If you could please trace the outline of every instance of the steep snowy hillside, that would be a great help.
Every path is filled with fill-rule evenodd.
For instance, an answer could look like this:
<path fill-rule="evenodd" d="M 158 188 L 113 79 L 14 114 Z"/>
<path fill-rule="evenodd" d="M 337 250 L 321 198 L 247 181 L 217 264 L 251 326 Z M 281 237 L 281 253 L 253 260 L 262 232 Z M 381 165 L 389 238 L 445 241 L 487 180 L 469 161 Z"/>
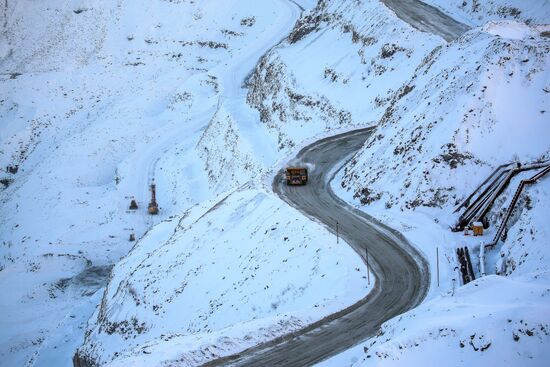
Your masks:
<path fill-rule="evenodd" d="M 314 224 L 279 200 L 257 189 L 242 188 L 215 204 L 202 205 L 185 213 L 181 220 L 172 220 L 156 227 L 115 267 L 97 315 L 92 318 L 84 346 L 79 352 L 80 358 L 102 364 L 116 360 L 115 365 L 133 365 L 139 359 L 141 365 L 155 365 L 165 361 L 181 361 L 180 365 L 196 365 L 295 330 L 354 303 L 367 293 L 366 269 L 360 258 L 347 246 L 343 246 L 321 226 Z M 144 354 L 151 354 L 145 362 L 140 358 Z M 169 341 L 164 347 L 160 341 Z"/>
<path fill-rule="evenodd" d="M 489 275 L 450 292 L 434 298 L 415 309 L 385 324 L 378 335 L 359 347 L 321 365 L 327 366 L 338 365 L 368 366 L 375 364 L 380 366 L 440 364 L 450 364 L 456 366 L 487 365 L 516 366 L 545 366 L 550 356 L 546 347 L 550 341 L 550 283 L 548 259 L 550 255 L 548 244 L 549 232 L 546 224 L 550 208 L 550 176 L 528 189 L 524 195 L 530 198 L 531 206 L 519 210 L 518 220 L 510 228 L 507 239 L 497 254 L 507 260 L 505 266 L 505 276 Z"/>
<path fill-rule="evenodd" d="M 436 36 L 419 32 L 393 16 L 392 12 L 378 2 L 345 1 L 319 1 L 315 8 L 299 20 L 286 41 L 262 58 L 249 82 L 248 102 L 260 111 L 261 121 L 268 126 L 272 135 L 277 139 L 279 149 L 286 150 L 317 133 L 349 126 L 375 125 L 388 106 L 392 96 L 413 74 L 420 61 L 436 46 L 442 44 L 443 40 Z"/>
<path fill-rule="evenodd" d="M 524 163 L 547 160 L 550 154 L 550 130 L 546 111 L 550 103 L 548 26 L 529 26 L 514 22 L 494 22 L 473 30 L 446 46 L 438 48 L 418 66 L 413 77 L 395 96 L 372 137 L 368 139 L 363 148 L 338 175 L 333 187 L 350 202 L 400 230 L 423 251 L 440 273 L 440 279 L 433 278 L 429 300 L 416 309 L 386 323 L 378 335 L 360 346 L 321 364 L 325 366 L 349 366 L 431 364 L 476 365 L 480 364 L 513 366 L 519 364 L 543 366 L 548 358 L 545 346 L 549 341 L 548 290 L 550 284 L 547 242 L 550 238 L 546 223 L 549 214 L 550 178 L 544 177 L 523 192 L 509 224 L 506 239 L 487 252 L 485 262 L 487 274 L 499 274 L 505 278 L 493 275 L 481 278 L 461 288 L 455 251 L 458 246 L 470 246 L 476 274 L 480 274 L 478 252 L 481 245 L 490 241 L 520 181 L 534 175 L 529 171 L 513 179 L 495 203 L 488 216 L 490 225 L 484 237 L 467 237 L 449 232 L 458 215 L 452 213 L 454 206 L 463 199 L 499 164 L 517 161 Z"/>
<path fill-rule="evenodd" d="M 550 131 L 546 110 L 550 102 L 549 83 L 550 39 L 540 35 L 547 27 L 533 28 L 513 22 L 509 23 L 491 23 L 481 29 L 473 30 L 457 41 L 435 50 L 420 64 L 412 78 L 395 95 L 379 124 L 376 132 L 366 143 L 364 148 L 343 171 L 342 186 L 363 204 L 382 203 L 387 208 L 413 209 L 419 206 L 437 208 L 455 204 L 473 190 L 482 177 L 486 176 L 498 165 L 517 160 L 526 163 L 548 159 L 550 152 Z"/>

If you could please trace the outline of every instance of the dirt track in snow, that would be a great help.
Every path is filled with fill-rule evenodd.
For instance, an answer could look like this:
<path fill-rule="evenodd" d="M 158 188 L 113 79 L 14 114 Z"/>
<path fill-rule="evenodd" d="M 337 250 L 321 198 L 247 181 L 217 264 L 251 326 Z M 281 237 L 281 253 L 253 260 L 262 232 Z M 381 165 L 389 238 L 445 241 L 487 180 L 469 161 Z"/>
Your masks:
<path fill-rule="evenodd" d="M 372 129 L 364 129 L 342 134 L 319 141 L 303 149 L 296 158 L 303 162 L 315 164 L 315 168 L 310 174 L 310 182 L 305 186 L 287 186 L 282 173 L 276 176 L 273 185 L 274 191 L 289 204 L 297 208 L 306 215 L 321 222 L 334 232 L 336 221 L 339 222 L 340 236 L 365 260 L 365 248 L 369 253 L 369 263 L 376 276 L 376 283 L 373 290 L 367 297 L 343 311 L 332 315 L 292 335 L 288 335 L 250 349 L 236 355 L 214 361 L 208 365 L 231 364 L 249 366 L 271 366 L 275 365 L 294 366 L 312 365 L 348 348 L 375 334 L 383 322 L 416 306 L 421 302 L 428 290 L 430 277 L 427 263 L 417 251 L 397 232 L 390 229 L 364 213 L 351 207 L 334 194 L 329 185 L 338 167 L 343 164 L 347 157 L 359 150 Z"/>

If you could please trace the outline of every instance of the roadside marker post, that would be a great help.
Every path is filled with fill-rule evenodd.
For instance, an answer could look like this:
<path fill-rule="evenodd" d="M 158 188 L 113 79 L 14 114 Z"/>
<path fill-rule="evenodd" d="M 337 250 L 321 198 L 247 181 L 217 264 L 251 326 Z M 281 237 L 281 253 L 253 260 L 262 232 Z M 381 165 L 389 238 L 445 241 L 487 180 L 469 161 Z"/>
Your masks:
<path fill-rule="evenodd" d="M 437 271 L 437 285 L 439 288 L 440 283 L 439 280 L 439 254 L 438 247 L 436 247 L 436 255 Z"/>
<path fill-rule="evenodd" d="M 368 284 L 370 287 L 370 272 L 369 261 L 368 252 L 368 248 L 365 248 L 366 254 L 367 273 Z"/>
<path fill-rule="evenodd" d="M 337 220 L 336 225 L 336 231 L 337 241 L 337 245 L 339 242 L 339 224 Z"/>

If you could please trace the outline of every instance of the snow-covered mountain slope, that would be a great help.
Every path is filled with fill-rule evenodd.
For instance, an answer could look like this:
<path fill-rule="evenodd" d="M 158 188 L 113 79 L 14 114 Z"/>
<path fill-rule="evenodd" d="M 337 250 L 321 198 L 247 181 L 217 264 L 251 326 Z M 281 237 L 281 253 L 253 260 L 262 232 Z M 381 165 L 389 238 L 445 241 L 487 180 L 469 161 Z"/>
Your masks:
<path fill-rule="evenodd" d="M 550 194 L 550 176 L 529 187 L 523 195 L 529 198 L 530 206 L 520 208 L 516 221 L 510 228 L 506 242 L 492 255 L 503 260 L 503 276 L 490 275 L 448 292 L 444 292 L 413 310 L 384 324 L 378 335 L 360 346 L 321 365 L 328 366 L 338 365 L 369 366 L 373 364 L 382 366 L 440 364 L 457 366 L 488 365 L 517 366 L 546 366 L 549 356 L 546 346 L 550 341 L 549 263 L 550 251 L 547 245 L 550 234 L 546 225 L 550 207 L 548 198 Z"/>
<path fill-rule="evenodd" d="M 514 366 L 519 364 L 544 366 L 548 357 L 544 346 L 549 342 L 548 294 L 549 278 L 547 218 L 549 214 L 550 177 L 544 177 L 538 183 L 528 186 L 521 196 L 508 227 L 506 240 L 487 252 L 485 262 L 487 274 L 503 274 L 506 278 L 489 275 L 461 288 L 455 253 L 457 247 L 470 246 L 475 271 L 479 276 L 479 259 L 477 255 L 480 245 L 490 241 L 520 181 L 532 176 L 534 172 L 526 172 L 513 179 L 495 203 L 488 216 L 491 226 L 482 238 L 450 233 L 449 228 L 459 216 L 452 213 L 454 205 L 466 197 L 498 165 L 516 160 L 525 163 L 548 159 L 550 151 L 550 131 L 546 115 L 549 104 L 549 51 L 548 26 L 527 26 L 520 23 L 507 21 L 490 23 L 473 30 L 446 46 L 436 49 L 417 69 L 414 76 L 395 96 L 391 106 L 382 118 L 376 131 L 363 148 L 339 174 L 332 186 L 350 202 L 400 230 L 423 251 L 439 273 L 439 280 L 432 273 L 432 287 L 426 303 L 398 318 L 387 322 L 376 337 L 320 365 L 327 366 L 350 366 L 428 364 L 475 365 L 481 364 Z"/>
<path fill-rule="evenodd" d="M 484 24 L 486 19 L 510 17 L 548 24 L 547 1 L 523 3 L 502 0 L 492 8 L 483 4 L 468 10 L 470 3 L 431 1 L 450 14 L 476 15 L 466 23 L 483 26 L 448 45 L 440 37 L 415 30 L 378 2 L 301 0 L 245 1 L 228 0 L 120 2 L 17 0 L 0 5 L 0 165 L 0 231 L 0 288 L 5 291 L 0 302 L 0 364 L 33 366 L 66 365 L 84 338 L 84 325 L 99 301 L 112 264 L 117 263 L 99 309 L 89 322 L 81 355 L 113 365 L 194 364 L 274 338 L 348 305 L 366 294 L 361 263 L 348 248 L 334 247 L 332 234 L 278 201 L 261 183 L 270 182 L 269 168 L 307 140 L 358 126 L 381 124 L 376 134 L 338 177 L 339 194 L 401 231 L 433 261 L 435 244 L 442 246 L 441 288 L 432 287 L 429 304 L 402 319 L 407 323 L 406 343 L 427 339 L 441 321 L 426 319 L 433 308 L 455 329 L 456 338 L 436 342 L 439 349 L 451 352 L 471 332 L 493 342 L 492 350 L 514 350 L 518 342 L 494 334 L 510 318 L 506 333 L 516 329 L 538 335 L 519 351 L 540 360 L 536 342 L 546 337 L 531 328 L 547 325 L 545 295 L 511 308 L 500 307 L 496 322 L 485 313 L 481 322 L 452 318 L 446 309 L 466 309 L 469 317 L 483 310 L 547 288 L 547 231 L 541 229 L 548 214 L 546 185 L 528 188 L 523 215 L 516 215 L 506 243 L 487 255 L 493 266 L 500 257 L 507 279 L 490 277 L 442 298 L 452 286 L 455 245 L 480 241 L 448 234 L 452 204 L 465 196 L 496 165 L 513 159 L 528 160 L 548 158 L 548 26 L 528 26 L 511 22 Z M 150 217 L 143 211 L 149 200 L 148 184 L 155 179 L 161 215 Z M 386 334 L 399 339 L 400 320 L 385 325 Z M 218 196 L 250 181 L 256 182 L 228 196 L 219 206 Z M 128 256 L 130 232 L 141 239 Z M 499 292 L 504 286 L 511 294 L 486 298 L 481 293 Z M 138 200 L 139 211 L 127 211 L 130 198 Z M 503 199 L 491 215 L 496 218 L 506 203 Z M 376 338 L 381 354 L 391 347 Z M 467 354 L 464 360 L 476 362 L 478 354 Z M 396 363 L 406 363 L 410 347 Z M 430 358 L 430 354 L 418 353 L 413 358 Z M 353 358 L 367 358 L 362 349 Z M 522 284 L 535 278 L 526 291 Z"/>
<path fill-rule="evenodd" d="M 468 366 L 481 364 L 511 366 L 545 366 L 550 356 L 546 347 L 550 341 L 550 308 L 548 286 L 550 279 L 547 273 L 509 279 L 510 278 L 491 275 L 458 289 L 454 294 L 435 299 L 393 321 L 386 323 L 379 334 L 363 347 L 364 358 L 352 366 L 369 366 L 373 364 L 383 366 L 432 364 L 438 365 Z"/>
<path fill-rule="evenodd" d="M 323 70 L 306 60 L 337 60 L 342 66 L 351 59 L 349 73 L 356 76 L 363 67 L 354 53 L 339 53 L 341 43 L 348 45 L 342 50 L 358 52 L 359 46 L 345 38 L 334 36 L 331 42 L 319 44 L 329 34 L 345 34 L 338 25 L 346 11 L 329 13 L 342 3 L 320 4 L 313 13 L 299 22 L 293 33 L 298 40 L 275 49 L 263 59 L 251 81 L 249 101 L 259 109 L 263 120 L 279 139 L 280 147 L 292 146 L 292 137 L 303 137 L 309 125 L 328 130 L 340 124 L 332 109 L 318 106 L 349 106 L 353 122 L 374 120 L 379 126 L 360 153 L 337 176 L 334 189 L 351 203 L 399 229 L 426 254 L 435 269 L 436 247 L 440 257 L 440 288 L 434 271 L 429 299 L 438 299 L 419 310 L 429 316 L 428 308 L 446 310 L 449 306 L 438 298 L 457 287 L 455 248 L 467 244 L 474 250 L 479 248 L 480 238 L 465 238 L 460 234 L 453 235 L 448 228 L 457 218 L 450 213 L 456 202 L 465 197 L 498 165 L 515 160 L 529 162 L 548 158 L 550 137 L 546 119 L 548 100 L 548 49 L 547 26 L 529 26 L 514 22 L 490 23 L 473 30 L 453 43 L 433 42 L 428 50 L 410 56 L 411 70 L 396 63 L 398 77 L 392 78 L 390 73 L 370 74 L 368 88 L 355 88 L 349 83 L 318 83 Z M 510 234 L 502 250 L 507 269 L 520 262 L 539 272 L 549 268 L 542 243 L 547 240 L 542 224 L 548 213 L 541 199 L 533 218 L 518 216 L 531 229 L 521 229 L 523 239 L 519 241 Z M 386 20 L 373 24 L 363 36 L 378 35 L 383 45 L 395 40 L 401 44 L 404 37 L 395 34 L 404 33 L 417 44 L 430 44 L 430 36 L 416 31 L 382 11 L 369 13 Z M 460 330 L 466 334 L 471 328 L 493 330 L 502 320 L 516 312 L 524 314 L 533 312 L 533 319 L 544 325 L 548 322 L 539 313 L 546 308 L 544 298 L 533 298 L 537 305 L 530 309 L 528 302 L 502 311 L 494 325 L 488 318 Z M 487 297 L 475 302 L 482 292 L 492 292 L 492 283 L 488 280 L 477 286 L 485 289 L 473 295 L 462 295 L 460 302 L 477 304 L 467 311 L 474 315 L 477 308 L 495 307 L 510 300 Z M 519 178 L 511 183 L 489 215 L 492 225 L 486 237 L 493 235 L 503 210 L 519 182 Z M 405 326 L 417 339 L 427 337 L 422 325 L 425 319 L 411 317 L 410 325 L 394 322 L 394 336 Z M 524 349 L 516 349 L 513 341 L 502 340 L 498 348 L 537 354 L 541 344 L 534 344 Z M 365 356 L 361 348 L 350 352 L 351 358 L 329 360 L 326 365 L 342 366 Z M 382 65 L 390 65 L 396 59 L 383 60 L 383 49 L 370 49 L 365 57 L 382 60 Z M 501 247 L 488 253 L 487 267 L 494 273 Z M 384 98 L 369 97 L 369 92 L 385 90 L 389 84 L 392 88 Z M 427 364 L 432 356 L 423 349 L 419 355 Z M 465 357 L 465 363 L 479 363 L 474 354 Z M 411 356 L 407 354 L 396 363 L 407 364 Z M 527 238 L 527 233 L 539 233 L 537 240 Z M 510 284 L 520 284 L 522 279 L 509 279 Z M 382 336 L 371 341 L 379 343 L 387 338 Z M 507 249 L 512 243 L 516 252 L 512 253 Z M 372 10 L 378 5 L 362 4 Z M 529 260 L 525 253 L 537 254 Z M 521 199 L 520 211 L 527 200 Z M 315 47 L 324 51 L 315 53 Z M 535 276 L 525 272 L 524 277 Z M 301 98 L 292 100 L 294 94 Z"/>
<path fill-rule="evenodd" d="M 482 25 L 489 21 L 504 20 L 512 20 L 534 24 L 547 23 L 550 16 L 550 1 L 546 0 L 485 0 L 481 1 L 477 0 L 425 0 L 426 3 L 436 6 L 445 12 L 452 15 L 456 19 L 467 24 L 474 26 Z"/>
<path fill-rule="evenodd" d="M 268 142 L 256 128 L 254 113 L 251 119 L 235 118 L 232 114 L 241 97 L 240 86 L 261 55 L 290 31 L 300 11 L 299 5 L 286 1 L 272 1 L 258 8 L 253 1 L 156 1 L 144 4 L 128 1 L 106 3 L 57 1 L 45 3 L 21 0 L 2 3 L 0 15 L 2 28 L 0 62 L 2 93 L 0 100 L 0 158 L 2 190 L 0 194 L 0 286 L 8 291 L 1 303 L 0 357 L 9 365 L 70 364 L 70 356 L 82 340 L 82 329 L 68 342 L 56 334 L 78 329 L 94 307 L 81 307 L 83 293 L 87 297 L 105 281 L 110 267 L 130 250 L 129 234 L 134 232 L 138 239 L 152 226 L 253 177 L 261 171 L 258 163 L 247 161 L 246 144 Z M 144 211 L 150 196 L 147 185 L 155 178 L 158 197 L 161 209 L 159 217 L 147 216 Z M 139 211 L 127 211 L 131 197 L 138 201 Z M 257 150 L 254 158 L 262 163 L 265 155 Z M 303 7 L 312 6 L 311 1 L 300 1 Z M 78 282 L 79 277 L 92 278 L 85 282 Z"/>
<path fill-rule="evenodd" d="M 441 38 L 416 31 L 409 25 L 394 17 L 392 12 L 378 2 L 360 2 L 345 0 L 341 1 L 319 1 L 316 7 L 297 22 L 287 41 L 267 54 L 258 65 L 249 82 L 248 102 L 259 110 L 262 122 L 268 126 L 272 135 L 277 139 L 279 148 L 284 150 L 317 133 L 349 126 L 362 126 L 375 124 L 383 114 L 392 96 L 413 74 L 416 67 L 431 50 L 444 42 Z"/>
<path fill-rule="evenodd" d="M 474 189 L 482 177 L 486 176 L 498 165 L 516 160 L 526 163 L 550 158 L 550 129 L 546 111 L 550 102 L 549 86 L 550 39 L 540 35 L 547 27 L 533 28 L 513 22 L 509 23 L 491 23 L 480 29 L 473 30 L 455 42 L 436 50 L 420 64 L 411 80 L 396 93 L 373 135 L 367 141 L 364 148 L 345 169 L 341 185 L 365 205 L 377 201 L 389 208 L 442 207 L 455 204 Z"/>
<path fill-rule="evenodd" d="M 220 200 L 216 205 L 201 205 L 185 213 L 181 219 L 160 224 L 147 234 L 125 259 L 116 265 L 97 315 L 92 318 L 84 346 L 79 352 L 81 358 L 101 364 L 138 354 L 151 353 L 146 350 L 163 340 L 171 340 L 164 351 L 160 344 L 147 363 L 142 361 L 141 365 L 156 365 L 164 359 L 186 361 L 180 365 L 195 365 L 294 330 L 354 303 L 366 294 L 366 269 L 360 258 L 349 247 L 336 243 L 336 238 L 279 200 L 257 189 L 242 188 Z M 119 361 L 124 365 L 135 364 Z"/>
<path fill-rule="evenodd" d="M 263 165 L 258 160 L 252 145 L 246 138 L 241 135 L 239 125 L 234 118 L 224 107 L 220 107 L 215 113 L 202 135 L 196 146 L 198 154 L 205 164 L 205 169 L 208 175 L 208 180 L 210 187 L 214 188 L 217 192 L 223 192 L 249 181 L 255 175 L 263 170 Z"/>
<path fill-rule="evenodd" d="M 263 163 L 271 161 L 269 157 L 279 157 L 307 139 L 335 129 L 348 128 L 376 120 L 382 114 L 391 94 L 412 75 L 417 64 L 434 47 L 443 42 L 440 38 L 420 33 L 392 16 L 391 12 L 379 4 L 339 4 L 329 9 L 327 4 L 321 3 L 304 19 L 299 21 L 290 36 L 264 56 L 249 80 L 248 102 L 260 109 L 260 118 L 272 116 L 273 110 L 264 111 L 252 100 L 261 101 L 266 91 L 282 90 L 280 86 L 272 84 L 294 80 L 291 88 L 307 88 L 311 94 L 317 89 L 328 95 L 340 105 L 344 104 L 364 120 L 359 121 L 349 112 L 320 104 L 304 105 L 301 111 L 309 116 L 315 115 L 324 122 L 322 127 L 313 117 L 305 117 L 312 123 L 300 125 L 300 118 L 290 121 L 261 120 L 272 130 L 271 135 L 279 141 L 278 152 L 269 152 L 273 139 L 254 134 L 260 127 L 247 126 L 242 120 L 249 112 L 244 113 L 236 105 L 238 101 L 228 99 L 222 94 L 215 112 L 197 145 L 197 154 L 205 161 L 210 185 L 219 190 L 229 189 L 242 182 L 243 172 L 260 171 Z M 142 348 L 154 348 L 156 354 L 164 355 L 163 350 L 173 344 L 161 345 L 159 335 L 167 333 L 167 323 L 177 319 L 176 314 L 156 315 L 143 303 L 136 309 L 115 314 L 108 311 L 124 309 L 135 302 L 127 291 L 116 295 L 106 294 L 97 323 L 91 319 L 85 344 L 78 354 L 83 358 L 93 361 L 110 361 L 118 350 L 126 351 L 114 359 L 113 363 L 131 363 Z M 261 314 L 259 305 L 257 314 L 250 310 L 217 324 L 208 319 L 197 329 L 190 329 L 186 326 L 191 318 L 176 323 L 170 333 L 179 335 L 173 343 L 187 346 L 178 352 L 180 357 L 203 360 L 203 351 L 189 345 L 191 339 L 206 349 L 212 342 L 213 338 L 205 333 L 205 327 L 218 336 L 231 326 L 229 346 L 216 350 L 210 358 L 237 350 L 260 340 L 265 340 L 293 329 L 277 326 L 277 331 L 269 331 L 269 337 L 258 335 L 244 343 L 242 336 L 251 331 L 244 326 L 242 332 L 233 324 L 255 318 L 274 317 L 279 310 L 271 310 L 269 314 Z M 388 83 L 382 93 L 376 88 L 369 96 L 369 104 L 377 110 L 372 114 L 369 107 L 347 100 L 349 82 L 358 90 L 369 90 L 368 82 Z M 196 243 L 197 249 L 205 250 L 202 245 L 223 241 L 217 234 L 196 224 L 197 234 L 180 233 L 182 243 Z M 342 44 L 328 64 L 311 63 L 312 71 L 301 66 L 303 59 L 295 56 L 297 48 L 308 58 L 328 57 L 323 52 L 328 46 Z M 137 325 L 159 325 L 154 327 L 140 327 L 141 333 L 135 340 L 131 329 L 109 334 L 104 331 L 107 324 L 129 322 L 134 319 Z M 304 35 L 299 41 L 296 36 L 311 18 L 330 13 L 317 31 Z M 272 72 L 266 61 L 279 55 L 287 55 L 279 61 L 281 69 L 287 65 L 295 70 L 296 77 L 287 70 L 276 75 L 266 76 Z M 334 84 L 337 77 L 328 75 L 325 68 L 340 66 L 340 72 L 347 73 L 349 81 Z M 225 296 L 240 299 L 254 291 L 254 287 L 246 285 L 241 289 L 230 289 Z M 141 244 L 126 258 L 129 267 L 135 267 L 142 257 Z M 162 268 L 169 267 L 160 251 L 151 253 L 148 261 Z M 115 269 L 115 278 L 110 281 L 109 289 L 120 286 L 119 278 L 130 271 L 124 266 Z M 328 311 L 316 313 L 315 317 L 292 316 L 301 325 L 325 316 Z M 171 287 L 173 282 L 172 278 L 160 278 L 149 281 L 157 287 Z M 406 36 L 400 44 L 390 43 L 391 37 L 387 33 L 393 29 Z M 327 308 L 333 311 L 340 309 L 358 299 L 360 292 L 353 297 L 346 296 L 337 307 Z M 281 109 L 292 109 L 295 105 L 284 98 L 295 93 L 290 88 L 279 103 Z M 142 282 L 144 276 L 133 273 L 125 282 Z M 273 285 L 276 280 L 286 284 L 291 277 L 286 275 L 278 279 L 267 279 Z M 176 358 L 175 353 L 170 357 L 151 356 L 151 362 Z M 228 84 L 223 77 L 218 79 L 221 91 Z M 199 274 L 189 284 L 205 283 Z M 217 300 L 212 294 L 202 294 L 203 300 Z M 225 308 L 213 311 L 213 315 L 227 314 Z M 341 277 L 338 267 L 331 267 L 335 277 Z M 206 261 L 204 266 L 215 270 L 217 265 Z M 183 292 L 180 301 L 188 304 L 187 294 Z M 330 121 L 345 117 L 332 127 Z M 313 98 L 328 100 L 329 96 L 317 96 Z M 199 237 L 206 237 L 205 243 L 197 242 Z M 288 144 L 283 142 L 292 135 L 292 142 Z M 280 95 L 275 92 L 271 98 L 278 99 Z M 258 150 L 264 151 L 264 157 L 258 156 Z M 283 270 L 291 273 L 292 269 L 285 266 Z M 361 74 L 354 71 L 358 67 L 362 69 Z M 397 72 L 398 67 L 409 72 Z M 230 210 L 239 211 L 236 204 Z M 235 248 L 238 253 L 247 249 Z M 143 299 L 141 293 L 134 298 Z M 422 43 L 422 48 L 412 47 Z M 296 283 L 301 280 L 296 273 Z M 256 217 L 256 211 L 249 216 Z M 251 136 L 257 139 L 246 139 Z"/>

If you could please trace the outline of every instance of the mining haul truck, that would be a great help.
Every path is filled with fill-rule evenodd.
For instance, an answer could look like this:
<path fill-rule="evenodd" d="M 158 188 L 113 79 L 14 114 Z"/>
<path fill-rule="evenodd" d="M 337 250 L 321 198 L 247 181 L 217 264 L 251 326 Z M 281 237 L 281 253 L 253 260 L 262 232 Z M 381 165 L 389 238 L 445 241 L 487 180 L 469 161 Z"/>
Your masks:
<path fill-rule="evenodd" d="M 287 185 L 304 185 L 307 183 L 308 179 L 308 173 L 306 168 L 300 167 L 290 167 L 286 168 L 286 179 Z"/>

